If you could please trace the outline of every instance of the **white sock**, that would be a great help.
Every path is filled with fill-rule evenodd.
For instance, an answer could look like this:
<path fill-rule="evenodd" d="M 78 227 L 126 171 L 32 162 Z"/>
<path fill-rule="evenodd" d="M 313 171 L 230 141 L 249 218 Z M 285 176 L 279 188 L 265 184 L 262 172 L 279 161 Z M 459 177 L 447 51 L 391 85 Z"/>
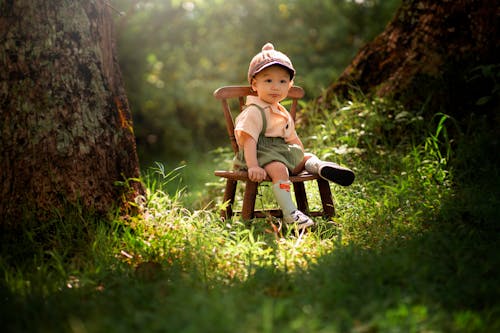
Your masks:
<path fill-rule="evenodd" d="M 319 172 L 319 166 L 322 161 L 317 157 L 318 156 L 313 155 L 305 162 L 305 166 L 304 166 L 307 171 L 311 173 L 316 174 Z"/>
<path fill-rule="evenodd" d="M 291 181 L 279 181 L 272 185 L 272 189 L 279 206 L 282 209 L 283 215 L 290 215 L 293 211 L 297 209 L 297 208 L 291 197 L 290 189 Z"/>

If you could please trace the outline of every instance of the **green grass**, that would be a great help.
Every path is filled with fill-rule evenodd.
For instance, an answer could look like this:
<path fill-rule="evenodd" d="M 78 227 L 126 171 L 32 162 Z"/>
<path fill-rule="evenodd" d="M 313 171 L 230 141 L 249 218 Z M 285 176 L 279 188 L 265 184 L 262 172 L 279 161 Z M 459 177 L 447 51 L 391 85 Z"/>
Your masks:
<path fill-rule="evenodd" d="M 201 159 L 178 170 L 155 165 L 143 176 L 149 192 L 142 217 L 114 217 L 109 220 L 94 219 L 77 208 L 68 208 L 59 218 L 42 225 L 28 221 L 19 230 L 3 230 L 0 239 L 0 321 L 3 332 L 493 332 L 500 331 L 498 230 L 500 177 L 498 173 L 499 157 L 494 154 L 498 139 L 485 121 L 474 123 L 474 131 L 463 130 L 449 117 L 440 114 L 426 124 L 417 117 L 409 117 L 401 106 L 382 100 L 358 100 L 338 106 L 334 116 L 308 110 L 312 116 L 300 129 L 306 146 L 321 156 L 351 166 L 358 174 L 355 183 L 346 189 L 332 184 L 337 213 L 333 221 L 318 220 L 317 230 L 301 235 L 277 227 L 279 221 L 270 218 L 247 223 L 237 218 L 223 222 L 217 216 L 224 184 L 212 176 L 214 158 L 220 168 L 228 153 L 211 153 L 209 161 Z M 263 190 L 259 205 L 272 200 Z M 310 202 L 317 206 L 317 197 Z"/>

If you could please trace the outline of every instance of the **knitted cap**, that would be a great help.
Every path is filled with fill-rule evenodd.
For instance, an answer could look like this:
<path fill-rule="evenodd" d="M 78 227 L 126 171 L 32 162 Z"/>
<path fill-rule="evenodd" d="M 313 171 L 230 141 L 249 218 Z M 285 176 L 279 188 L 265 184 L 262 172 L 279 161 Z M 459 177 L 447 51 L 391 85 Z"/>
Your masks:
<path fill-rule="evenodd" d="M 280 65 L 284 67 L 289 71 L 290 75 L 290 79 L 293 79 L 295 75 L 295 70 L 290 59 L 286 55 L 281 52 L 275 50 L 273 45 L 270 43 L 266 43 L 263 47 L 261 52 L 254 56 L 250 63 L 248 71 L 248 80 L 250 84 L 252 79 L 256 74 L 257 74 L 264 69 L 269 67 L 273 65 Z"/>

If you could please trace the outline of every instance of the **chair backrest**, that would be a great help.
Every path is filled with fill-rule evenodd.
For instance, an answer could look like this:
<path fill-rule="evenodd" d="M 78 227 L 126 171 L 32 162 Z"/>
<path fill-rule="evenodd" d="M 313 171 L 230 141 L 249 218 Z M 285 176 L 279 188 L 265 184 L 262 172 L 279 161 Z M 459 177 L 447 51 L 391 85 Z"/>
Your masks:
<path fill-rule="evenodd" d="M 256 92 L 251 89 L 251 86 L 227 86 L 216 89 L 214 93 L 214 97 L 219 100 L 221 100 L 225 119 L 227 132 L 235 155 L 239 150 L 234 133 L 234 122 L 230 107 L 229 100 L 234 99 L 239 101 L 239 112 L 241 112 L 245 104 L 246 97 L 251 95 L 256 96 Z M 304 90 L 300 87 L 294 86 L 289 90 L 287 98 L 292 99 L 292 103 L 289 109 L 289 112 L 295 122 L 298 102 L 304 95 Z"/>

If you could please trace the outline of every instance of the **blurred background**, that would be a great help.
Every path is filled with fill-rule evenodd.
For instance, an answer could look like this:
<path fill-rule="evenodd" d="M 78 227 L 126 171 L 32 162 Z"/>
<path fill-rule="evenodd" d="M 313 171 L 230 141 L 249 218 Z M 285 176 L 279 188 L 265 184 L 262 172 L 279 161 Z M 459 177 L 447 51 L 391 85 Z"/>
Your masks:
<path fill-rule="evenodd" d="M 143 172 L 158 161 L 169 171 L 183 164 L 184 178 L 203 183 L 208 178 L 200 176 L 200 169 L 207 169 L 202 175 L 211 175 L 213 170 L 207 153 L 219 147 L 229 147 L 220 104 L 212 96 L 213 90 L 224 85 L 245 84 L 249 60 L 269 41 L 290 57 L 297 71 L 296 84 L 305 88 L 308 100 L 320 96 L 322 90 L 336 80 L 360 47 L 380 33 L 401 4 L 401 0 L 194 0 L 151 0 L 147 1 L 115 0 L 111 3 L 115 12 L 118 54 L 133 117 L 139 158 Z"/>
<path fill-rule="evenodd" d="M 146 1 L 116 0 L 112 4 L 122 15 L 115 15 L 118 41 L 119 59 L 133 116 L 139 158 L 143 167 L 147 167 L 154 161 L 171 164 L 195 157 L 221 145 L 229 146 L 219 103 L 211 96 L 214 90 L 222 85 L 245 84 L 249 61 L 267 41 L 272 41 L 276 48 L 289 55 L 297 71 L 296 84 L 305 88 L 308 98 L 318 97 L 324 89 L 336 79 L 362 45 L 381 32 L 400 4 L 401 0 L 197 0 L 190 1 L 176 0 L 154 0 Z"/>

